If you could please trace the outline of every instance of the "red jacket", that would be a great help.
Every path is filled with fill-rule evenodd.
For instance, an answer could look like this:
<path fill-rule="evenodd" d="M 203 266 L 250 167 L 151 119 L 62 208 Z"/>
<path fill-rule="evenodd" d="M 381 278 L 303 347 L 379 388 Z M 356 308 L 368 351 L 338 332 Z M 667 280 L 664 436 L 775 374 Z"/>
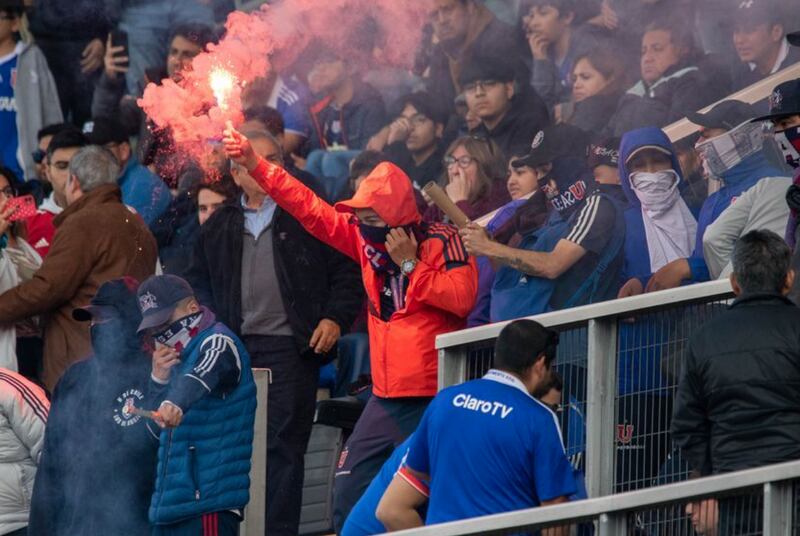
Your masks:
<path fill-rule="evenodd" d="M 27 236 L 27 240 L 43 259 L 47 256 L 55 234 L 55 228 L 53 221 L 56 215 L 51 212 L 40 209 L 32 216 L 26 220 Z"/>
<path fill-rule="evenodd" d="M 435 348 L 435 337 L 440 334 L 462 329 L 475 301 L 477 292 L 477 269 L 475 259 L 468 256 L 454 226 L 431 225 L 418 249 L 419 263 L 409 278 L 404 308 L 393 313 L 387 323 L 380 318 L 380 293 L 382 282 L 363 253 L 364 242 L 359 231 L 357 221 L 351 213 L 353 205 L 371 207 L 391 228 L 420 222 L 411 182 L 399 168 L 389 163 L 382 163 L 363 182 L 354 200 L 332 207 L 281 168 L 262 160 L 251 175 L 276 202 L 302 224 L 311 234 L 362 264 L 362 277 L 369 303 L 368 322 L 374 395 L 386 398 L 434 396 L 437 390 L 437 352 Z"/>

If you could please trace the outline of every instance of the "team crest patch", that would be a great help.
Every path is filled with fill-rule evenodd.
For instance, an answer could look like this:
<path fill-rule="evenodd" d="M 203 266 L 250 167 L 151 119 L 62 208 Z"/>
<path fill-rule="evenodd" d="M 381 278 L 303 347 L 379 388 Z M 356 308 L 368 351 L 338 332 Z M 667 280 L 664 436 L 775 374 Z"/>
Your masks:
<path fill-rule="evenodd" d="M 532 149 L 536 149 L 541 146 L 544 140 L 545 135 L 543 131 L 539 131 L 534 138 L 532 142 L 531 147 Z"/>
<path fill-rule="evenodd" d="M 157 308 L 158 306 L 156 298 L 153 294 L 149 292 L 139 297 L 140 308 L 142 313 L 144 313 L 149 310 Z"/>
<path fill-rule="evenodd" d="M 634 426 L 630 424 L 616 424 L 616 436 L 617 442 L 623 445 L 627 445 L 631 443 L 633 436 Z"/>
<path fill-rule="evenodd" d="M 141 416 L 131 414 L 129 408 L 134 407 L 138 407 L 144 399 L 143 393 L 137 389 L 128 389 L 119 395 L 115 400 L 115 407 L 113 417 L 115 423 L 122 427 L 128 427 L 134 425 L 141 420 Z"/>

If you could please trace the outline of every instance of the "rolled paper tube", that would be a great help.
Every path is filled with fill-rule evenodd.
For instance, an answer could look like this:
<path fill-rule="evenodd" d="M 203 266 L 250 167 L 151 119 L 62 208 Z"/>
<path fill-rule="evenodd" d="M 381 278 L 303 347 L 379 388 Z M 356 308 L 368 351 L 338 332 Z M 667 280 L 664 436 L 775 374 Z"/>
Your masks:
<path fill-rule="evenodd" d="M 469 219 L 459 207 L 449 198 L 444 190 L 434 182 L 430 182 L 423 187 L 423 191 L 431 198 L 434 203 L 450 220 L 453 224 L 459 228 L 467 227 Z"/>

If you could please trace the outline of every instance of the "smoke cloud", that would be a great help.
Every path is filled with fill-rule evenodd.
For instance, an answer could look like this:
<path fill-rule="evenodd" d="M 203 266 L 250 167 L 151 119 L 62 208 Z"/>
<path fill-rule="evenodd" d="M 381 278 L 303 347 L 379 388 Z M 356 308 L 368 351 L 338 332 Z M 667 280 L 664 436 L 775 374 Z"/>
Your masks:
<path fill-rule="evenodd" d="M 238 125 L 243 121 L 242 106 L 242 91 L 249 85 L 268 74 L 271 68 L 270 57 L 284 65 L 291 64 L 313 42 L 362 66 L 377 63 L 372 54 L 375 47 L 381 50 L 380 66 L 411 67 L 415 50 L 419 43 L 426 13 L 425 2 L 388 0 L 284 0 L 251 13 L 235 12 L 228 17 L 224 38 L 194 59 L 190 70 L 179 84 L 165 79 L 161 85 L 149 84 L 138 103 L 159 130 L 169 128 L 177 149 L 188 152 L 199 162 L 205 162 L 211 151 L 209 141 L 220 139 L 227 119 Z M 234 84 L 230 87 L 225 79 L 226 72 L 234 75 Z M 225 98 L 219 101 L 220 87 Z"/>

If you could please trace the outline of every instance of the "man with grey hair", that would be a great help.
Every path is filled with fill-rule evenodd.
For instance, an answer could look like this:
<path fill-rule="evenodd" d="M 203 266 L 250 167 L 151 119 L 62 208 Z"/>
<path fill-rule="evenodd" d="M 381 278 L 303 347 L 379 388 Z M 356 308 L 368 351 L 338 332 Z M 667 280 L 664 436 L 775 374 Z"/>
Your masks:
<path fill-rule="evenodd" d="M 673 439 L 680 448 L 693 473 L 703 475 L 731 472 L 800 458 L 800 310 L 786 297 L 796 277 L 790 266 L 791 251 L 782 238 L 770 231 L 756 230 L 746 234 L 737 241 L 733 254 L 733 272 L 730 279 L 736 298 L 727 310 L 704 324 L 690 339 L 675 402 L 671 429 Z M 742 533 L 731 524 L 742 526 L 749 521 L 730 512 L 736 507 L 720 503 L 720 534 Z M 757 522 L 758 516 L 752 514 L 750 522 Z"/>
<path fill-rule="evenodd" d="M 333 353 L 340 335 L 348 331 L 361 309 L 364 297 L 359 268 L 353 261 L 309 235 L 297 221 L 268 197 L 243 167 L 233 163 L 231 169 L 235 181 L 243 191 L 241 202 L 221 206 L 201 227 L 191 268 L 185 276 L 202 302 L 216 312 L 219 319 L 233 330 L 245 343 L 253 367 L 271 369 L 272 377 L 269 393 L 267 450 L 269 459 L 267 479 L 267 530 L 270 535 L 293 535 L 298 533 L 304 469 L 304 457 L 313 421 L 320 364 Z M 257 154 L 274 164 L 283 167 L 284 161 L 280 142 L 265 130 L 247 133 Z"/>
<path fill-rule="evenodd" d="M 0 323 L 13 323 L 41 314 L 44 335 L 43 382 L 51 392 L 68 366 L 91 353 L 90 327 L 73 319 L 72 310 L 88 303 L 100 286 L 107 281 L 128 275 L 140 281 L 153 274 L 156 265 L 157 251 L 155 240 L 140 217 L 129 210 L 121 201 L 121 192 L 116 183 L 120 168 L 113 155 L 106 149 L 96 146 L 87 146 L 79 150 L 70 161 L 68 178 L 63 188 L 68 207 L 54 219 L 56 231 L 49 254 L 32 279 L 0 295 Z"/>

